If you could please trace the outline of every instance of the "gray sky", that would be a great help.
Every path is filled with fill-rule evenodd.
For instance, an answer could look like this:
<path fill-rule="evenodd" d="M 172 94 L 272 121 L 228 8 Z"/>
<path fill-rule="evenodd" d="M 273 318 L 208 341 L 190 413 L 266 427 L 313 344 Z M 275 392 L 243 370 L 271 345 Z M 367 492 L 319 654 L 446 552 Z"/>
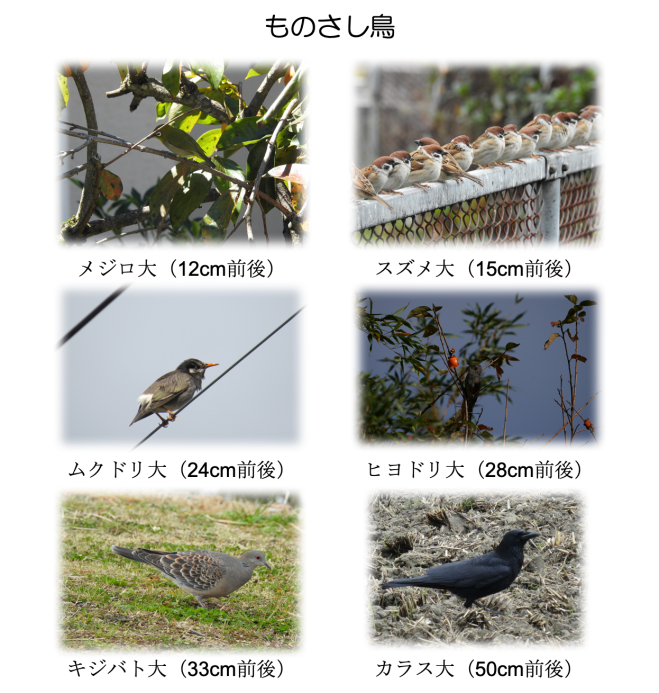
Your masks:
<path fill-rule="evenodd" d="M 132 286 L 61 348 L 64 400 L 64 435 L 69 442 L 96 441 L 123 441 L 137 443 L 160 423 L 154 414 L 129 426 L 138 409 L 137 399 L 151 383 L 190 357 L 220 365 L 207 369 L 203 386 L 207 385 L 301 307 L 303 303 L 294 291 L 253 292 L 219 291 L 196 292 L 140 291 Z M 303 312 L 218 382 L 197 401 L 185 409 L 176 420 L 146 443 L 184 442 L 193 440 L 225 442 L 246 441 L 295 441 L 299 434 L 299 331 Z M 67 292 L 64 297 L 62 336 L 112 292 L 114 288 L 105 292 Z"/>
<path fill-rule="evenodd" d="M 551 327 L 550 322 L 563 319 L 572 304 L 560 293 L 519 293 L 525 300 L 514 305 L 515 293 L 481 292 L 426 292 L 422 293 L 402 292 L 397 293 L 367 292 L 359 295 L 373 298 L 373 312 L 382 314 L 393 313 L 410 303 L 400 316 L 406 318 L 409 311 L 420 305 L 441 305 L 440 321 L 445 332 L 458 335 L 459 339 L 449 339 L 449 345 L 458 351 L 468 340 L 462 309 L 475 307 L 477 303 L 483 308 L 492 302 L 505 318 L 527 311 L 520 322 L 528 325 L 506 340 L 521 344 L 512 354 L 520 360 L 504 368 L 503 382 L 510 378 L 512 404 L 508 407 L 507 437 L 519 436 L 524 440 L 531 441 L 543 434 L 538 443 L 546 442 L 563 424 L 561 412 L 554 400 L 558 395 L 561 373 L 563 377 L 563 393 L 567 396 L 569 385 L 565 352 L 562 340 L 556 340 L 545 352 L 544 343 L 558 328 Z M 586 322 L 579 326 L 579 353 L 589 360 L 579 365 L 577 409 L 599 389 L 597 349 L 599 305 L 587 308 Z M 475 415 L 484 410 L 480 423 L 494 428 L 491 435 L 502 436 L 505 410 L 505 398 L 499 403 L 492 394 L 479 399 L 474 410 Z M 368 355 L 369 344 L 365 334 L 361 342 L 361 368 L 383 376 L 389 367 L 380 359 L 394 356 L 391 350 L 374 342 L 372 354 Z M 581 412 L 598 425 L 597 410 L 601 394 Z M 579 300 L 597 300 L 596 291 L 581 290 L 575 294 Z M 592 443 L 591 435 L 580 434 L 577 444 Z M 495 376 L 494 370 L 490 367 L 483 374 Z M 563 442 L 560 434 L 553 442 Z M 461 359 L 460 372 L 466 364 Z M 570 332 L 574 335 L 574 325 L 570 325 Z M 440 343 L 433 337 L 433 343 Z"/>

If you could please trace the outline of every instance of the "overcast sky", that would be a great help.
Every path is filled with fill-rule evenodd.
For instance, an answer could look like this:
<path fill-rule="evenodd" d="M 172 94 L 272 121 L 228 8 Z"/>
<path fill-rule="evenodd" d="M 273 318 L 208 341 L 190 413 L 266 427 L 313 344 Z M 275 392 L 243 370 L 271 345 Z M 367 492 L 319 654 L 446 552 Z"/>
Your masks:
<path fill-rule="evenodd" d="M 129 426 L 138 410 L 137 398 L 157 379 L 191 358 L 219 365 L 206 369 L 205 388 L 310 300 L 306 282 L 288 281 L 139 281 L 134 283 L 53 355 L 53 446 L 59 452 L 126 452 L 155 428 L 160 421 L 154 414 Z M 179 414 L 169 426 L 158 431 L 136 452 L 304 452 L 308 445 L 308 307 Z M 64 281 L 55 285 L 53 294 L 53 344 L 122 285 L 123 281 Z"/>

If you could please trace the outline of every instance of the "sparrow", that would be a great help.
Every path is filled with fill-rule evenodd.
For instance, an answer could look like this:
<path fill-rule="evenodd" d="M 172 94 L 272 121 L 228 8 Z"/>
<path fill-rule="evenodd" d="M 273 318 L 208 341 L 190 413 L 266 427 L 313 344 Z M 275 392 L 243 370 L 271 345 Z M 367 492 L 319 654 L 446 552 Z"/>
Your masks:
<path fill-rule="evenodd" d="M 390 174 L 382 189 L 383 192 L 394 192 L 397 194 L 403 194 L 396 191 L 403 187 L 411 169 L 411 163 L 412 159 L 410 154 L 406 151 L 402 150 L 398 150 L 389 155 L 398 164 L 395 169 Z"/>
<path fill-rule="evenodd" d="M 603 114 L 601 115 L 606 115 L 606 109 L 602 108 L 602 106 L 595 106 L 592 105 L 588 106 L 584 106 L 581 110 L 580 112 L 587 111 L 598 111 L 596 112 Z"/>
<path fill-rule="evenodd" d="M 354 193 L 359 197 L 366 199 L 375 200 L 391 210 L 393 209 L 390 205 L 377 195 L 372 184 L 369 180 L 356 166 L 352 165 L 351 169 Z"/>
<path fill-rule="evenodd" d="M 500 162 L 502 163 L 516 160 L 517 155 L 522 143 L 522 139 L 517 131 L 517 127 L 513 124 L 510 124 L 503 127 L 505 133 L 504 138 L 505 142 L 505 146 L 503 154 L 501 157 Z"/>
<path fill-rule="evenodd" d="M 567 121 L 569 121 L 569 116 L 564 112 L 559 112 L 553 115 L 551 122 L 552 128 L 552 134 L 548 142 L 545 144 L 544 149 L 556 151 L 565 147 L 569 132 Z"/>
<path fill-rule="evenodd" d="M 442 145 L 445 150 L 451 154 L 453 158 L 464 171 L 468 171 L 473 162 L 474 152 L 468 136 L 463 135 L 454 138 L 447 145 Z"/>
<path fill-rule="evenodd" d="M 420 149 L 424 146 L 433 145 L 439 145 L 441 146 L 439 142 L 431 138 L 429 138 L 425 137 L 414 141 L 417 146 L 418 149 Z"/>
<path fill-rule="evenodd" d="M 446 149 L 443 158 L 442 168 L 440 174 L 440 180 L 445 181 L 454 179 L 458 182 L 460 182 L 462 178 L 466 178 L 484 187 L 484 183 L 478 178 L 465 172 L 451 154 Z"/>
<path fill-rule="evenodd" d="M 589 111 L 593 113 L 591 135 L 589 139 L 589 142 L 597 141 L 603 138 L 604 126 L 604 121 L 603 116 L 601 113 L 593 111 Z"/>
<path fill-rule="evenodd" d="M 442 168 L 439 180 L 444 181 L 455 179 L 459 182 L 463 178 L 467 178 L 477 183 L 483 187 L 484 183 L 479 179 L 466 173 L 466 169 L 461 166 L 448 148 L 451 145 L 441 146 L 445 151 L 443 158 Z M 437 141 L 430 138 L 423 138 L 415 141 L 420 150 L 423 146 L 436 145 L 440 144 Z M 471 154 L 466 168 L 469 168 L 473 154 Z M 470 149 L 469 138 L 464 136 Z M 464 147 L 464 143 L 460 144 Z"/>
<path fill-rule="evenodd" d="M 497 126 L 493 126 L 485 130 L 485 131 L 472 145 L 474 153 L 473 163 L 483 168 L 488 166 L 499 160 L 503 153 L 505 147 L 504 132 L 503 128 Z"/>
<path fill-rule="evenodd" d="M 371 165 L 361 169 L 361 173 L 370 181 L 376 193 L 380 192 L 385 184 L 389 176 L 399 164 L 392 157 L 378 157 Z"/>
<path fill-rule="evenodd" d="M 417 150 L 411 153 L 411 170 L 406 181 L 406 186 L 413 185 L 427 190 L 427 186 L 422 185 L 424 182 L 437 181 L 441 172 L 443 157 L 445 150 L 439 145 L 434 144 L 424 146 Z"/>
<path fill-rule="evenodd" d="M 591 142 L 601 139 L 603 135 L 604 126 L 603 113 L 601 106 L 589 105 L 582 111 L 581 116 L 586 110 L 593 113 L 591 134 L 589 140 Z"/>
<path fill-rule="evenodd" d="M 591 133 L 593 125 L 594 112 L 585 110 L 577 117 L 577 121 L 575 134 L 571 142 L 571 146 L 575 147 L 584 145 L 588 143 Z"/>
<path fill-rule="evenodd" d="M 525 127 L 535 127 L 539 128 L 539 137 L 536 146 L 536 150 L 543 148 L 549 140 L 552 134 L 551 117 L 547 114 L 537 114 L 533 120 L 527 123 Z"/>
<path fill-rule="evenodd" d="M 576 132 L 577 123 L 579 118 L 578 114 L 572 112 L 568 112 L 569 121 L 567 122 L 568 128 L 568 138 L 566 143 L 566 147 L 572 147 L 572 140 Z"/>
<path fill-rule="evenodd" d="M 518 162 L 525 163 L 521 160 L 527 157 L 538 158 L 542 158 L 532 153 L 535 151 L 540 134 L 540 129 L 536 126 L 527 126 L 519 131 L 522 141 L 519 151 L 517 152 Z"/>

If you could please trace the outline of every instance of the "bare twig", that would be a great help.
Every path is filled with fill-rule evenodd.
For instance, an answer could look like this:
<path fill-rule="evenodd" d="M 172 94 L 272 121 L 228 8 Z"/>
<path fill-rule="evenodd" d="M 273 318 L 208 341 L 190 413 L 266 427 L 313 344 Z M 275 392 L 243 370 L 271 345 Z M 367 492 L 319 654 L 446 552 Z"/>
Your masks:
<path fill-rule="evenodd" d="M 507 424 L 507 417 L 509 397 L 509 383 L 510 379 L 508 378 L 507 384 L 506 395 L 506 399 L 505 416 L 504 421 L 503 440 L 502 447 L 506 448 L 505 447 L 506 434 Z"/>
<path fill-rule="evenodd" d="M 281 76 L 282 66 L 281 68 L 282 61 L 276 61 L 273 65 L 250 103 L 244 111 L 244 117 L 250 117 L 255 116 L 264 102 L 268 94 L 273 86 Z"/>

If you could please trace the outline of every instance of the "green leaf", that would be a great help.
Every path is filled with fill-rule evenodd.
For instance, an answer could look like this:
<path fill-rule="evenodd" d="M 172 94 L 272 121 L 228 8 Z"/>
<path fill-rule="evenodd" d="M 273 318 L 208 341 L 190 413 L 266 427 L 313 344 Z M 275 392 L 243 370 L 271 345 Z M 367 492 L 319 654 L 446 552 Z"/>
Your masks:
<path fill-rule="evenodd" d="M 162 80 L 163 84 L 173 98 L 178 94 L 180 89 L 181 69 L 181 64 L 179 59 L 168 59 L 163 69 Z"/>
<path fill-rule="evenodd" d="M 420 306 L 411 310 L 407 316 L 407 319 L 414 317 L 430 317 L 429 314 L 432 310 L 426 306 Z"/>
<path fill-rule="evenodd" d="M 225 130 L 218 144 L 218 149 L 225 149 L 233 145 L 240 144 L 248 144 L 256 142 L 267 136 L 271 135 L 276 126 L 276 122 L 266 126 L 257 126 L 259 116 L 244 118 L 229 125 Z"/>
<path fill-rule="evenodd" d="M 241 209 L 244 197 L 245 189 L 234 184 L 227 180 L 215 177 L 215 186 L 221 194 L 229 193 L 232 201 L 232 219 L 236 221 Z M 239 165 L 232 160 L 219 157 L 213 157 L 216 164 L 223 173 L 239 180 L 245 181 L 246 177 Z"/>
<path fill-rule="evenodd" d="M 211 187 L 212 181 L 212 174 L 202 171 L 194 171 L 185 177 L 183 184 L 175 194 L 170 209 L 170 217 L 174 231 L 178 230 L 188 217 L 196 210 L 206 197 Z"/>
<path fill-rule="evenodd" d="M 217 143 L 222 133 L 221 129 L 208 130 L 198 138 L 197 142 L 208 157 L 215 151 Z"/>
<path fill-rule="evenodd" d="M 595 301 L 589 300 L 585 300 L 581 302 L 582 307 L 583 306 L 588 306 L 597 305 L 597 302 Z"/>
<path fill-rule="evenodd" d="M 424 338 L 428 337 L 438 332 L 437 326 L 433 325 L 429 325 L 425 330 L 423 334 Z"/>
<path fill-rule="evenodd" d="M 186 116 L 179 119 L 171 123 L 172 127 L 175 127 L 189 133 L 200 118 L 201 111 L 197 110 L 191 112 Z M 190 107 L 177 103 L 173 103 L 169 111 L 169 121 L 184 112 L 190 111 Z"/>
<path fill-rule="evenodd" d="M 577 297 L 574 295 L 565 295 L 565 299 L 566 298 L 574 304 L 576 304 L 578 301 Z"/>
<path fill-rule="evenodd" d="M 268 73 L 272 67 L 274 63 L 271 61 L 266 61 L 255 64 L 249 71 L 245 79 L 249 79 L 250 77 L 262 75 Z"/>
<path fill-rule="evenodd" d="M 154 188 L 149 198 L 150 215 L 155 224 L 159 218 L 164 218 L 168 213 L 172 199 L 184 183 L 184 180 L 187 175 L 194 167 L 193 162 L 181 162 L 172 168 L 157 184 Z"/>
<path fill-rule="evenodd" d="M 506 344 L 505 351 L 511 350 L 521 345 L 519 344 L 511 342 L 510 342 Z"/>
<path fill-rule="evenodd" d="M 195 73 L 199 74 L 199 71 L 203 71 L 209 84 L 214 88 L 217 89 L 221 83 L 224 72 L 225 66 L 224 62 L 219 62 L 215 63 L 203 61 L 191 61 L 191 67 Z"/>
<path fill-rule="evenodd" d="M 67 77 L 58 73 L 57 76 L 59 90 L 56 108 L 57 112 L 57 117 L 61 116 L 62 111 L 68 106 L 69 93 L 67 81 Z"/>
<path fill-rule="evenodd" d="M 157 103 L 156 107 L 156 111 L 157 119 L 158 120 L 164 119 L 167 115 L 170 107 L 173 104 L 169 103 Z"/>

